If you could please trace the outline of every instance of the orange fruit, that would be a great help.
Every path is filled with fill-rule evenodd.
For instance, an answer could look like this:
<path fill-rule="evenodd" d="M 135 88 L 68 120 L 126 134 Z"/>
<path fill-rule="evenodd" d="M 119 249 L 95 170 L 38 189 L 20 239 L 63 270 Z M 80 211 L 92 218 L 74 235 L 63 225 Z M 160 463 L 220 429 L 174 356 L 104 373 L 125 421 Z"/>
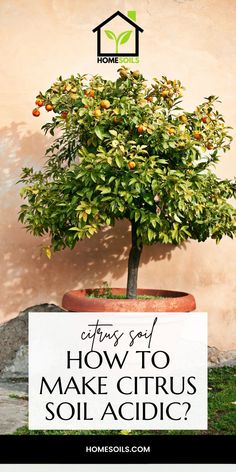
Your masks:
<path fill-rule="evenodd" d="M 167 128 L 167 132 L 170 134 L 175 134 L 176 132 L 175 128 L 169 127 L 171 128 Z"/>
<path fill-rule="evenodd" d="M 35 109 L 34 108 L 32 112 L 33 116 L 38 117 L 40 115 L 40 111 L 36 108 Z"/>
<path fill-rule="evenodd" d="M 100 117 L 102 113 L 100 109 L 96 108 L 98 109 L 96 109 L 93 111 L 93 115 L 97 118 L 99 118 Z"/>
<path fill-rule="evenodd" d="M 114 117 L 113 121 L 115 124 L 120 123 L 122 123 L 123 120 L 121 119 L 123 118 L 119 118 L 119 119 L 116 117 Z"/>
<path fill-rule="evenodd" d="M 161 92 L 161 96 L 164 97 L 164 98 L 169 96 L 169 90 L 166 89 Z"/>
<path fill-rule="evenodd" d="M 153 102 L 154 97 L 153 96 L 149 96 L 145 98 L 147 99 L 146 100 L 149 102 Z"/>
<path fill-rule="evenodd" d="M 105 99 L 103 100 L 102 100 L 100 104 L 101 108 L 108 109 L 110 107 L 110 103 L 109 100 Z"/>
<path fill-rule="evenodd" d="M 202 134 L 200 132 L 196 131 L 193 133 L 195 139 L 198 140 L 200 140 L 202 138 Z"/>
<path fill-rule="evenodd" d="M 94 98 L 95 94 L 94 90 L 90 89 L 86 90 L 84 91 L 86 92 L 84 92 L 86 96 Z"/>
<path fill-rule="evenodd" d="M 182 123 L 186 123 L 188 120 L 186 116 L 185 115 L 181 115 L 180 117 L 179 115 L 179 119 Z"/>
<path fill-rule="evenodd" d="M 137 79 L 137 77 L 138 79 L 140 75 L 140 71 L 138 70 L 136 70 L 132 72 L 133 77 Z"/>
<path fill-rule="evenodd" d="M 40 107 L 42 107 L 44 104 L 43 100 L 39 99 L 36 99 L 35 104 Z"/>
<path fill-rule="evenodd" d="M 53 110 L 53 105 L 51 104 L 47 104 L 45 107 L 45 108 L 48 112 Z"/>
<path fill-rule="evenodd" d="M 61 117 L 64 119 L 66 119 L 68 115 L 68 112 L 64 111 L 62 112 L 61 113 Z"/>
<path fill-rule="evenodd" d="M 137 129 L 138 133 L 141 134 L 143 133 L 144 129 L 143 125 L 139 125 Z"/>
<path fill-rule="evenodd" d="M 64 87 L 64 91 L 69 92 L 71 91 L 72 87 L 70 84 L 66 84 Z"/>
<path fill-rule="evenodd" d="M 136 166 L 135 162 L 133 161 L 129 161 L 128 164 L 129 169 L 131 169 L 131 170 L 135 168 Z"/>
<path fill-rule="evenodd" d="M 201 120 L 204 124 L 207 123 L 207 117 L 205 116 L 204 117 L 203 116 Z"/>
<path fill-rule="evenodd" d="M 124 69 L 120 68 L 122 69 L 119 69 L 119 74 L 121 78 L 126 79 L 128 76 L 128 72 Z"/>
<path fill-rule="evenodd" d="M 208 143 L 206 146 L 206 147 L 208 150 L 212 150 L 213 148 L 212 144 Z"/>

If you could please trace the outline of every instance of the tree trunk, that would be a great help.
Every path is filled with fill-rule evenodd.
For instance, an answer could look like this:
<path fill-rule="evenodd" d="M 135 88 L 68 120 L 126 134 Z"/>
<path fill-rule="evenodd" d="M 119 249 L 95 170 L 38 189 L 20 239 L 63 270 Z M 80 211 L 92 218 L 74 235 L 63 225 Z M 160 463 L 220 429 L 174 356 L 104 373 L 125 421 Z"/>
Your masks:
<path fill-rule="evenodd" d="M 126 297 L 130 299 L 134 299 L 137 298 L 137 289 L 138 271 L 141 253 L 143 248 L 142 244 L 138 245 L 137 238 L 136 228 L 136 224 L 133 222 L 131 222 L 132 228 L 132 244 L 129 255 L 128 266 L 127 290 Z"/>

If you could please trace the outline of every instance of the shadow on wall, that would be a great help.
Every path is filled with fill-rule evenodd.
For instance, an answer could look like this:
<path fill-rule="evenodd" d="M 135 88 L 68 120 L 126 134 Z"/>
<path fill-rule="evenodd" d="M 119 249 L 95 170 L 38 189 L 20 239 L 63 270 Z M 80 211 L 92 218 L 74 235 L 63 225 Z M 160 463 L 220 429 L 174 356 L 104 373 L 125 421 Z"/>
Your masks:
<path fill-rule="evenodd" d="M 14 185 L 19 178 L 22 167 L 27 166 L 42 167 L 44 151 L 48 143 L 48 139 L 41 132 L 32 133 L 26 131 L 24 123 L 13 123 L 8 127 L 3 128 L 0 132 L 0 137 L 2 145 L 1 162 L 1 168 L 3 179 L 1 187 L 2 197 L 1 240 L 3 260 L 1 267 L 1 274 L 3 291 L 1 307 L 0 320 L 15 316 L 23 309 L 28 306 L 44 302 L 52 302 L 60 304 L 63 294 L 66 290 L 76 288 L 101 286 L 103 281 L 107 281 L 115 286 L 126 284 L 127 261 L 130 243 L 130 235 L 128 221 L 118 221 L 115 228 L 105 228 L 90 239 L 79 242 L 73 251 L 67 249 L 59 253 L 55 253 L 50 261 L 41 254 L 41 245 L 50 242 L 45 238 L 36 238 L 27 233 L 21 224 L 17 222 L 19 206 L 22 201 L 19 197 L 19 186 Z M 171 258 L 171 254 L 176 246 L 158 245 L 147 247 L 143 251 L 140 267 L 147 264 L 151 261 L 158 261 Z M 122 284 L 118 280 L 125 276 Z M 181 247 L 185 250 L 185 244 Z"/>

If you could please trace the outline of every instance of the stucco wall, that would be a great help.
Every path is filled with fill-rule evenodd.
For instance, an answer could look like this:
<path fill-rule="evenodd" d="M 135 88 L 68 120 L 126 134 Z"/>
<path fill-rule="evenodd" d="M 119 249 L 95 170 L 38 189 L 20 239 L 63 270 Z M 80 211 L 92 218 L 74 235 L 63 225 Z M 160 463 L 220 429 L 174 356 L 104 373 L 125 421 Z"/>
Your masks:
<path fill-rule="evenodd" d="M 17 214 L 20 201 L 15 183 L 23 165 L 40 165 L 47 141 L 40 130 L 46 115 L 35 119 L 31 114 L 37 90 L 44 90 L 61 74 L 66 77 L 73 73 L 100 73 L 108 78 L 115 78 L 117 65 L 96 64 L 96 37 L 90 30 L 119 8 L 123 13 L 133 9 L 137 9 L 137 22 L 144 30 L 141 40 L 139 67 L 150 80 L 155 75 L 166 75 L 172 78 L 179 78 L 187 88 L 184 102 L 187 109 L 191 109 L 206 96 L 212 94 L 219 95 L 222 101 L 220 108 L 227 120 L 234 128 L 232 134 L 236 137 L 236 102 L 235 83 L 236 69 L 235 54 L 236 0 L 148 0 L 138 1 L 78 0 L 0 0 L 1 72 L 0 100 L 1 104 L 0 123 L 1 169 L 1 254 L 3 261 L 1 265 L 2 288 L 1 293 L 0 321 L 17 315 L 21 308 L 44 301 L 60 303 L 63 293 L 68 289 L 101 284 L 104 279 L 114 286 L 124 286 L 126 281 L 126 268 L 129 240 L 126 222 L 120 223 L 113 230 L 108 229 L 88 241 L 81 242 L 72 253 L 68 250 L 56 254 L 50 262 L 40 255 L 40 245 L 42 241 L 31 236 L 17 222 Z M 199 244 L 191 242 L 180 248 L 158 246 L 144 249 L 139 277 L 139 286 L 175 289 L 193 292 L 197 299 L 198 309 L 209 312 L 209 343 L 221 349 L 236 349 L 236 282 L 235 278 L 236 242 L 225 238 L 218 247 L 213 241 Z M 236 174 L 236 138 L 230 152 L 223 156 L 217 172 L 221 177 L 232 177 Z"/>

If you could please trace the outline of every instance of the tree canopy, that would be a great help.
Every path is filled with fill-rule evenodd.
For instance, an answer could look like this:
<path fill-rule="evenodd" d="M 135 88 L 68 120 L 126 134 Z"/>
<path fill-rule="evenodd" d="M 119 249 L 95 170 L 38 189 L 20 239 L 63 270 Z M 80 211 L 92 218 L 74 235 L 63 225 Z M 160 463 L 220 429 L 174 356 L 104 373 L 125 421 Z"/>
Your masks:
<path fill-rule="evenodd" d="M 67 79 L 60 78 L 44 93 L 38 94 L 33 115 L 37 116 L 44 107 L 53 114 L 52 119 L 41 128 L 55 137 L 46 152 L 47 159 L 42 169 L 23 168 L 20 182 L 24 183 L 20 193 L 25 200 L 21 206 L 19 218 L 35 236 L 49 235 L 51 239 L 51 248 L 56 251 L 68 247 L 72 249 L 78 240 L 91 237 L 105 225 L 113 225 L 117 219 L 128 219 L 136 229 L 137 245 L 153 244 L 157 242 L 179 244 L 190 238 L 204 242 L 209 236 L 219 242 L 224 235 L 233 237 L 236 227 L 235 223 L 236 211 L 228 199 L 236 195 L 236 182 L 228 179 L 220 179 L 213 171 L 222 154 L 230 148 L 231 137 L 222 115 L 215 107 L 219 97 L 209 96 L 191 112 L 184 111 L 181 104 L 183 88 L 179 80 L 170 80 L 166 77 L 155 78 L 150 86 L 139 71 L 131 71 L 122 66 L 117 80 L 107 80 L 97 74 L 89 78 L 85 75 L 72 76 Z"/>

